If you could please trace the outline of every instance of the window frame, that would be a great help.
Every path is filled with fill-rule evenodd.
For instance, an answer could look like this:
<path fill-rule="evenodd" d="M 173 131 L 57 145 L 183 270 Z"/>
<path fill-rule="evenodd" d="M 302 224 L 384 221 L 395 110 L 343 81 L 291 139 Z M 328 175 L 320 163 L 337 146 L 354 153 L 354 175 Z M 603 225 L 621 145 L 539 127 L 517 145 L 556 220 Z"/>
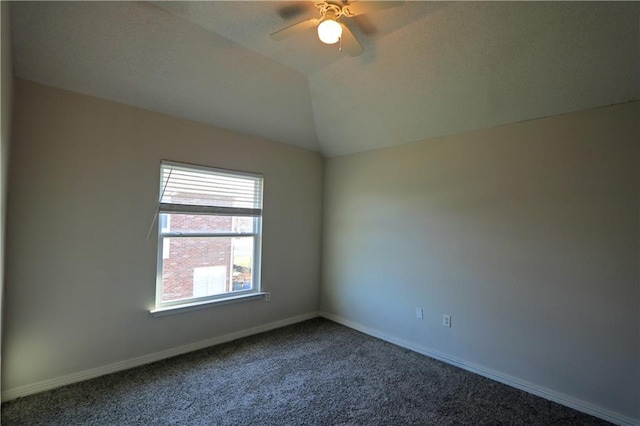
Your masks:
<path fill-rule="evenodd" d="M 259 297 L 265 294 L 262 290 L 261 277 L 262 225 L 263 212 L 262 201 L 264 190 L 264 179 L 261 174 L 162 160 L 160 170 L 160 193 L 157 212 L 157 247 L 155 301 L 155 309 L 151 309 L 152 313 L 193 308 L 219 303 L 226 303 Z M 168 301 L 162 301 L 163 279 L 164 238 L 233 238 L 235 237 L 253 237 L 253 244 L 251 272 L 251 289 L 234 291 L 219 294 Z M 215 206 L 204 206 L 161 202 L 165 189 L 164 174 L 165 167 L 172 167 L 195 171 L 211 172 L 237 178 L 248 177 L 260 180 L 259 190 L 260 208 L 250 208 Z M 183 232 L 174 232 L 163 230 L 161 214 L 181 214 L 214 216 L 228 216 L 253 217 L 253 232 Z M 232 286 L 233 263 L 231 259 L 229 278 Z M 167 216 L 169 224 L 171 216 Z"/>

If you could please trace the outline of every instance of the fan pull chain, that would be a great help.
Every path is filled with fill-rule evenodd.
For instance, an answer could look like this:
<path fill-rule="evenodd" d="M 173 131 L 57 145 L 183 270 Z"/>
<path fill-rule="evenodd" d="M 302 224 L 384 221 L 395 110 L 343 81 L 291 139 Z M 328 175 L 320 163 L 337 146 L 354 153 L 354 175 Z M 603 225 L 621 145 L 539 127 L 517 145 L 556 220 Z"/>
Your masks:
<path fill-rule="evenodd" d="M 339 52 L 341 53 L 343 49 L 342 48 L 342 35 L 339 39 Z"/>

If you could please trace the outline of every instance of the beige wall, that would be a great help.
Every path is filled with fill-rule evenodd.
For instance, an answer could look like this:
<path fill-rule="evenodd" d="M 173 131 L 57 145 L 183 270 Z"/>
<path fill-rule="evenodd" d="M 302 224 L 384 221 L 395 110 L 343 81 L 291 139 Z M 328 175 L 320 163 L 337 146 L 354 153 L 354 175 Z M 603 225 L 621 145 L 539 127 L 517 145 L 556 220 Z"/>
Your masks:
<path fill-rule="evenodd" d="M 635 102 L 521 123 L 331 159 L 325 162 L 325 205 L 321 310 L 370 330 L 519 381 L 605 413 L 640 420 L 639 285 L 639 103 Z M 452 315 L 452 328 L 441 325 L 443 313 Z M 424 308 L 424 320 L 416 320 L 415 307 Z"/>
<path fill-rule="evenodd" d="M 8 207 L 7 268 L 3 369 L 4 388 L 8 390 L 56 378 L 312 312 L 318 309 L 323 158 L 316 153 L 57 89 L 17 79 L 15 89 L 13 145 Z M 145 240 L 157 203 L 160 160 L 164 159 L 262 173 L 265 179 L 263 231 L 262 285 L 272 294 L 271 302 L 257 300 L 154 318 L 147 311 L 154 306 L 156 263 L 156 237 Z"/>
<path fill-rule="evenodd" d="M 10 24 L 9 13 L 9 2 L 2 2 L 0 5 L 0 29 L 1 51 L 1 74 L 0 97 L 1 101 L 0 112 L 1 121 L 0 128 L 0 341 L 2 334 L 2 316 L 4 277 L 6 214 L 6 206 L 8 175 L 8 161 L 11 130 L 13 79 L 13 71 Z"/>

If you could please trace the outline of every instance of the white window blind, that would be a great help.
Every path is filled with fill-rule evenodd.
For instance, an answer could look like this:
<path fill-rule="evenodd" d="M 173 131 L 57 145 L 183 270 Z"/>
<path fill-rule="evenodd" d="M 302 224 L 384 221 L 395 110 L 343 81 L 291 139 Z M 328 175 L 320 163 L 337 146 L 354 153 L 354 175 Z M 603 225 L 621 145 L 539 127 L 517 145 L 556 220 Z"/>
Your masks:
<path fill-rule="evenodd" d="M 167 212 L 178 212 L 182 211 L 237 215 L 260 216 L 262 209 L 262 176 L 248 173 L 230 172 L 221 169 L 201 168 L 192 165 L 186 166 L 174 162 L 162 161 L 161 170 L 162 175 L 160 191 L 160 210 Z"/>

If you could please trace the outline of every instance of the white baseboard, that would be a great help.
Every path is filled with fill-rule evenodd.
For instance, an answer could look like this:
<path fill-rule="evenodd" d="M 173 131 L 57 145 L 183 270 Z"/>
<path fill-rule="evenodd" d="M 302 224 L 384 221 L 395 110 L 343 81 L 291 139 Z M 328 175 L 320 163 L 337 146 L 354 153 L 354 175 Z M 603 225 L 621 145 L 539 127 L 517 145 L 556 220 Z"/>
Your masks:
<path fill-rule="evenodd" d="M 182 346 L 143 356 L 95 368 L 82 371 L 64 376 L 2 391 L 2 401 L 6 401 L 67 385 L 128 369 L 186 353 L 253 335 L 311 319 L 319 316 L 319 312 L 311 312 L 247 329 Z"/>
<path fill-rule="evenodd" d="M 599 418 L 619 425 L 640 426 L 640 421 L 575 398 L 531 383 L 503 373 L 453 357 L 440 353 L 431 349 L 393 336 L 326 312 L 320 312 L 320 316 L 366 334 L 430 357 L 521 390 Z"/>

